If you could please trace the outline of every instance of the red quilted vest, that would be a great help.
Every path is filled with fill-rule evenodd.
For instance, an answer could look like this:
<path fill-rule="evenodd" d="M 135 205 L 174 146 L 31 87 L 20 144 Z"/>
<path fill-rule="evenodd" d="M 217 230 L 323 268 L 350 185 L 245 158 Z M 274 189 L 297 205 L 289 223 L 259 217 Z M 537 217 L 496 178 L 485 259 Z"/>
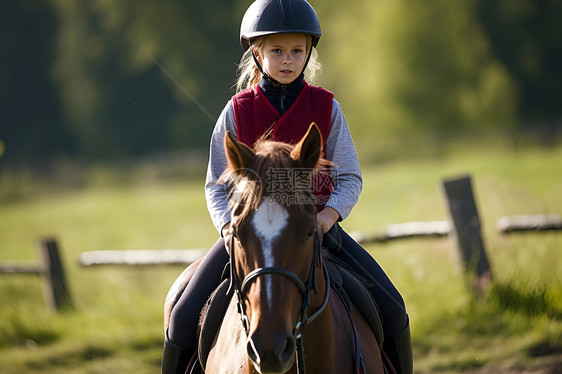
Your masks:
<path fill-rule="evenodd" d="M 326 140 L 330 131 L 333 94 L 325 89 L 309 85 L 305 82 L 304 87 L 294 103 L 285 114 L 280 115 L 256 84 L 255 88 L 242 91 L 233 97 L 234 111 L 237 128 L 238 140 L 251 147 L 267 131 L 271 129 L 272 139 L 291 144 L 295 144 L 302 139 L 312 122 L 317 124 L 322 135 L 322 156 L 325 157 Z M 332 190 L 332 184 L 330 178 L 325 175 L 321 175 L 313 181 L 313 192 L 318 200 L 317 206 L 318 212 L 323 208 Z"/>

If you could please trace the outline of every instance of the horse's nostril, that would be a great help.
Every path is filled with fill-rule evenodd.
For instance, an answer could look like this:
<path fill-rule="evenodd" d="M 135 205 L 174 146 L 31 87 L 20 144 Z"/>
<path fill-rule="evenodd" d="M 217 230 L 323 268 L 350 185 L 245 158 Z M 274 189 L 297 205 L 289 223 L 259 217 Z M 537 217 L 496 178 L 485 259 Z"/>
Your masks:
<path fill-rule="evenodd" d="M 256 334 L 253 334 L 247 341 L 247 352 L 250 359 L 259 370 L 261 372 L 273 372 L 278 373 L 287 371 L 293 365 L 296 346 L 295 340 L 291 334 L 287 333 L 283 333 L 278 336 L 270 347 L 263 347 L 262 342 Z"/>
<path fill-rule="evenodd" d="M 285 336 L 280 338 L 278 348 L 276 353 L 280 361 L 283 362 L 290 360 L 292 355 L 294 354 L 296 349 L 296 345 L 294 337 L 290 335 Z"/>

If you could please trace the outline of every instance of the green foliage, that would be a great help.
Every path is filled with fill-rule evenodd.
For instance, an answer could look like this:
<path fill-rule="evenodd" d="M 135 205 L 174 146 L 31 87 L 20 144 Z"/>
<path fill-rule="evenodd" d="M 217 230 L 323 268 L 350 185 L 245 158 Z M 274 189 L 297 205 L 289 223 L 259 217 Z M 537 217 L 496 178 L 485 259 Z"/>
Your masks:
<path fill-rule="evenodd" d="M 51 155 L 61 147 L 72 149 L 71 139 L 62 122 L 61 100 L 50 76 L 51 63 L 54 57 L 55 36 L 57 28 L 57 22 L 50 2 L 34 0 L 23 2 L 15 0 L 2 1 L 2 11 L 0 15 L 0 46 L 2 53 L 0 64 L 0 157 L 2 165 L 7 159 L 25 161 L 44 158 Z"/>
<path fill-rule="evenodd" d="M 210 51 L 197 43 L 210 43 L 209 37 L 197 38 L 188 26 L 202 21 L 199 15 L 201 4 L 194 2 L 109 2 L 100 1 L 81 4 L 70 2 L 58 2 L 57 8 L 61 22 L 58 38 L 58 57 L 54 63 L 56 78 L 61 88 L 69 123 L 79 142 L 81 153 L 87 156 L 110 158 L 190 147 L 198 147 L 207 142 L 214 120 L 207 118 L 192 100 L 177 87 L 190 91 L 216 118 L 229 93 L 225 89 L 222 95 L 211 95 L 210 87 L 215 87 L 217 80 L 224 79 L 224 74 L 214 74 L 215 60 Z M 216 56 L 219 62 L 229 58 L 221 58 L 224 49 L 218 49 Z M 214 22 L 224 23 L 219 17 Z"/>
<path fill-rule="evenodd" d="M 81 2 L 58 0 L 20 2 L 10 0 L 3 6 L 2 21 L 2 48 L 0 99 L 2 110 L 0 141 L 5 147 L 2 165 L 24 161 L 76 156 L 89 159 L 112 159 L 178 150 L 206 148 L 215 121 L 232 92 L 236 66 L 242 52 L 238 40 L 239 23 L 250 1 L 242 0 L 211 4 L 203 0 L 121 1 L 96 0 Z M 332 1 L 311 1 L 320 16 L 323 32 L 318 51 L 326 69 L 318 83 L 333 91 L 342 104 L 359 149 L 381 149 L 381 153 L 398 154 L 420 136 L 438 137 L 484 129 L 511 129 L 518 126 L 541 129 L 545 134 L 539 141 L 555 144 L 560 109 L 557 100 L 560 96 L 559 4 L 555 1 L 487 1 L 471 0 L 422 2 L 402 0 L 358 1 L 344 4 Z M 439 148 L 442 144 L 438 141 L 430 147 Z"/>
<path fill-rule="evenodd" d="M 2 309 L 2 318 L 0 321 L 0 331 L 2 331 L 0 338 L 0 349 L 11 346 L 30 347 L 35 347 L 38 345 L 50 344 L 57 341 L 63 333 L 59 328 L 53 324 L 51 318 L 47 315 L 45 305 L 41 301 L 42 297 L 38 277 L 33 276 L 34 280 L 28 279 L 22 279 L 27 276 L 14 275 L 12 280 L 8 283 L 2 282 L 0 289 L 2 293 L 2 299 L 6 301 L 9 300 L 9 305 L 5 305 Z M 30 299 L 34 301 L 29 303 Z"/>
<path fill-rule="evenodd" d="M 330 69 L 339 72 L 327 78 L 327 85 L 334 88 L 336 95 L 344 102 L 352 130 L 369 138 L 384 136 L 398 137 L 411 133 L 445 132 L 467 129 L 512 126 L 515 120 L 515 102 L 512 79 L 493 54 L 486 36 L 475 17 L 472 1 L 434 1 L 430 3 L 405 1 L 378 1 L 353 7 L 344 13 L 335 13 L 327 20 L 333 31 L 328 30 L 326 38 L 332 38 L 322 52 L 334 66 Z M 352 23 L 361 27 L 348 27 Z"/>
<path fill-rule="evenodd" d="M 559 307 L 555 301 L 554 296 L 547 292 L 546 288 L 543 286 L 537 289 L 527 287 L 519 289 L 510 284 L 495 283 L 491 289 L 488 302 L 495 304 L 499 310 L 509 310 L 524 313 L 531 316 L 544 314 L 554 316 L 562 316 L 562 310 L 556 309 Z"/>
<path fill-rule="evenodd" d="M 556 126 L 553 122 L 560 119 L 561 111 L 558 98 L 561 92 L 559 72 L 559 67 L 562 60 L 562 50 L 557 35 L 562 35 L 562 25 L 559 21 L 562 13 L 562 4 L 554 0 L 545 0 L 530 2 L 522 0 L 512 0 L 490 1 L 480 0 L 476 2 L 478 20 L 482 25 L 490 41 L 494 54 L 516 80 L 518 95 L 517 109 L 519 117 L 526 126 L 542 126 L 551 129 Z"/>

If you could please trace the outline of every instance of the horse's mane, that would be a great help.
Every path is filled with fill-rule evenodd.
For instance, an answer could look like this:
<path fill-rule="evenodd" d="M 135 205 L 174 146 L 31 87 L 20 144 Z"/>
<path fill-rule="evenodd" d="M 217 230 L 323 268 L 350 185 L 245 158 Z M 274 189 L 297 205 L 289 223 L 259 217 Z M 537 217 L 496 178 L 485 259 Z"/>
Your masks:
<path fill-rule="evenodd" d="M 295 146 L 287 143 L 272 140 L 265 134 L 255 143 L 253 150 L 256 156 L 249 168 L 243 171 L 232 169 L 230 165 L 219 179 L 219 183 L 223 183 L 230 187 L 229 198 L 230 196 L 229 206 L 242 221 L 251 212 L 256 210 L 264 198 L 269 196 L 273 197 L 278 189 L 278 183 L 271 171 L 285 171 L 298 169 L 300 165 L 290 156 Z M 321 158 L 315 168 L 308 173 L 308 178 L 312 178 L 317 173 L 325 173 L 331 163 L 327 160 Z M 289 189 L 282 192 L 292 195 L 305 194 L 312 196 L 310 189 L 303 189 L 301 184 L 298 188 Z M 291 204 L 286 201 L 276 201 L 283 206 L 295 205 L 300 209 L 305 209 L 307 204 Z M 310 203 L 314 205 L 311 197 Z"/>

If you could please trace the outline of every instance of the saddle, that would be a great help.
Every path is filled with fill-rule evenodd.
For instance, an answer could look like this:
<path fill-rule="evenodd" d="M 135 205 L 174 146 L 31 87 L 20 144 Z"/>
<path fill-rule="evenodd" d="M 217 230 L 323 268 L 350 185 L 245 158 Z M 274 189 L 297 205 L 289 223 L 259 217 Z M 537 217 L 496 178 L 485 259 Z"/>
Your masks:
<path fill-rule="evenodd" d="M 335 289 L 350 312 L 355 307 L 358 309 L 371 328 L 377 340 L 380 349 L 382 349 L 384 335 L 381 321 L 379 315 L 378 307 L 366 287 L 345 265 L 325 251 L 323 251 L 324 257 L 324 263 L 328 269 L 331 287 Z M 198 362 L 194 366 L 199 365 L 204 368 L 216 334 L 221 324 L 230 302 L 233 293 L 227 294 L 230 280 L 227 278 L 222 280 L 219 286 L 209 298 L 205 306 L 202 311 L 199 324 L 199 345 Z M 193 374 L 201 372 L 199 367 L 193 367 L 189 372 Z"/>

